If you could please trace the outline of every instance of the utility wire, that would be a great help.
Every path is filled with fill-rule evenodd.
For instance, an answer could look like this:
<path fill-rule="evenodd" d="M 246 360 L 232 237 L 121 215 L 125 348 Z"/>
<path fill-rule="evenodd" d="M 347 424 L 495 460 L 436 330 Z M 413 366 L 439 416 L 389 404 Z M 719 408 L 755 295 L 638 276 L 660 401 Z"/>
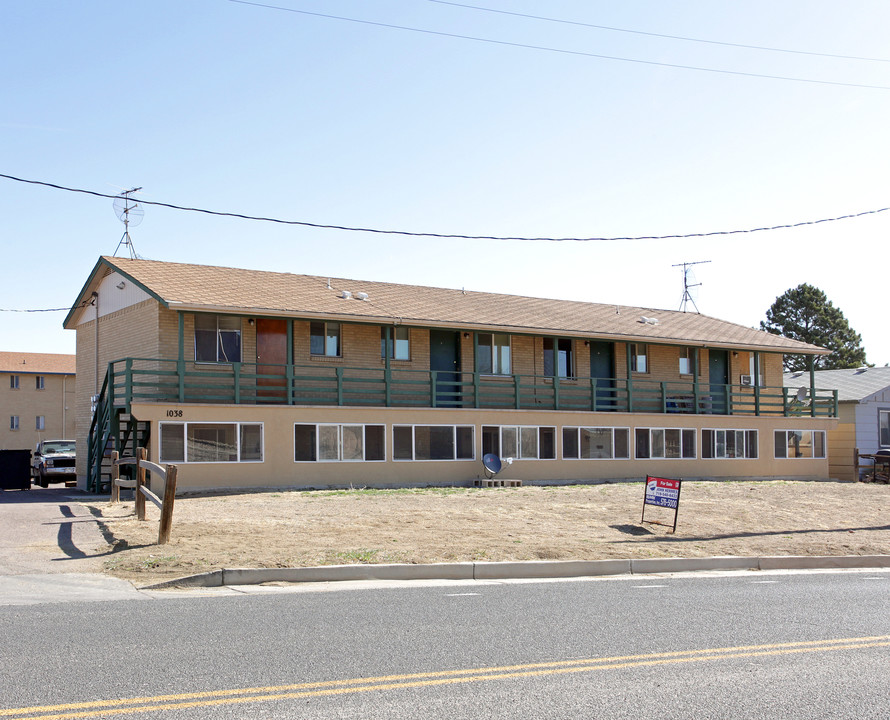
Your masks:
<path fill-rule="evenodd" d="M 883 90 L 890 90 L 890 86 L 852 83 L 746 72 L 670 63 L 607 55 L 543 46 L 498 40 L 488 38 L 458 34 L 347 17 L 307 11 L 246 0 L 229 0 L 229 2 L 266 9 L 350 22 L 361 24 L 433 35 L 443 37 L 455 38 L 484 43 L 577 56 L 704 72 L 793 82 Z"/>
<path fill-rule="evenodd" d="M 859 61 L 889 63 L 890 59 L 806 51 L 729 42 L 650 32 L 555 18 L 502 10 L 443 0 L 426 0 L 433 3 L 486 12 L 556 23 L 645 36 L 699 43 L 764 51 Z"/>
<path fill-rule="evenodd" d="M 544 237 L 490 236 L 403 231 L 316 223 L 210 210 L 177 205 L 163 202 L 140 199 L 138 203 L 183 211 L 194 212 L 215 216 L 323 229 L 413 237 L 423 237 L 452 239 L 541 242 L 606 242 L 681 239 L 735 235 L 795 228 L 845 220 L 886 212 L 890 207 L 876 209 L 829 218 L 753 228 L 694 233 L 641 236 L 605 236 L 583 237 Z M 121 196 L 64 186 L 47 182 L 26 179 L 0 173 L 0 177 L 19 182 L 108 199 L 116 199 Z"/>

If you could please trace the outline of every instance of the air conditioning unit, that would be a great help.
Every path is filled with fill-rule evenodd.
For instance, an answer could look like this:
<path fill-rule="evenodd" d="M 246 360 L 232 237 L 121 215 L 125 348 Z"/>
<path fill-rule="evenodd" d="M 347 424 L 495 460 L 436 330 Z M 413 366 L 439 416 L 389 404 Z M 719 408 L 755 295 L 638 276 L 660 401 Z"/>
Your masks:
<path fill-rule="evenodd" d="M 753 375 L 740 375 L 740 384 L 744 386 L 749 386 L 753 385 Z"/>

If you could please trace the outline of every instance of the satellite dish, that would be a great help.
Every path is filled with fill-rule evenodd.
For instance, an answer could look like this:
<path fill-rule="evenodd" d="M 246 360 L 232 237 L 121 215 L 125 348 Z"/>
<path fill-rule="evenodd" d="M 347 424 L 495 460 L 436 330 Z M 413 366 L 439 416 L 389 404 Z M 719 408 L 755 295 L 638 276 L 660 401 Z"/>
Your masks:
<path fill-rule="evenodd" d="M 130 197 L 129 192 L 121 196 L 116 197 L 113 204 L 114 210 L 119 220 L 127 225 L 137 226 L 142 220 L 144 216 L 144 210 L 142 206 Z"/>
<path fill-rule="evenodd" d="M 482 460 L 486 473 L 487 478 L 490 479 L 502 470 L 502 464 L 500 459 L 495 453 L 488 453 L 483 456 Z"/>
<path fill-rule="evenodd" d="M 807 387 L 800 387 L 797 392 L 796 397 L 797 402 L 804 402 L 807 397 Z"/>

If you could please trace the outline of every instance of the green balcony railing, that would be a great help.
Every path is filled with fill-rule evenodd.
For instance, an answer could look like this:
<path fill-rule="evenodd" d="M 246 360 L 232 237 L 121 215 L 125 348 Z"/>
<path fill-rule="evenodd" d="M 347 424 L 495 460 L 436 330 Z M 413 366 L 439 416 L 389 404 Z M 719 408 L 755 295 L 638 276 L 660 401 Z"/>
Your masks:
<path fill-rule="evenodd" d="M 131 402 L 207 403 L 216 404 L 265 404 L 447 408 L 503 408 L 610 412 L 837 417 L 837 390 L 817 390 L 799 401 L 796 389 L 634 379 L 559 378 L 529 375 L 492 376 L 471 372 L 433 371 L 378 367 L 351 367 L 326 362 L 281 366 L 248 363 L 212 364 L 152 359 L 129 358 L 109 363 L 108 397 L 115 407 L 129 409 Z"/>

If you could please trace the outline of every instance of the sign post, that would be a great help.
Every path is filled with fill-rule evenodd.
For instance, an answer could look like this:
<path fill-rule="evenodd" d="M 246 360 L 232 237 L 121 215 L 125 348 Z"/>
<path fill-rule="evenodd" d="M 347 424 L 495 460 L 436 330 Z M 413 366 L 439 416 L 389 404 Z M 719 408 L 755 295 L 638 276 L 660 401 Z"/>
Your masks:
<path fill-rule="evenodd" d="M 676 531 L 680 492 L 682 480 L 655 477 L 647 475 L 641 523 L 646 522 L 663 525 L 670 527 L 670 524 L 656 521 L 645 521 L 645 515 L 646 505 L 651 505 L 674 509 L 674 520 L 671 533 Z"/>

